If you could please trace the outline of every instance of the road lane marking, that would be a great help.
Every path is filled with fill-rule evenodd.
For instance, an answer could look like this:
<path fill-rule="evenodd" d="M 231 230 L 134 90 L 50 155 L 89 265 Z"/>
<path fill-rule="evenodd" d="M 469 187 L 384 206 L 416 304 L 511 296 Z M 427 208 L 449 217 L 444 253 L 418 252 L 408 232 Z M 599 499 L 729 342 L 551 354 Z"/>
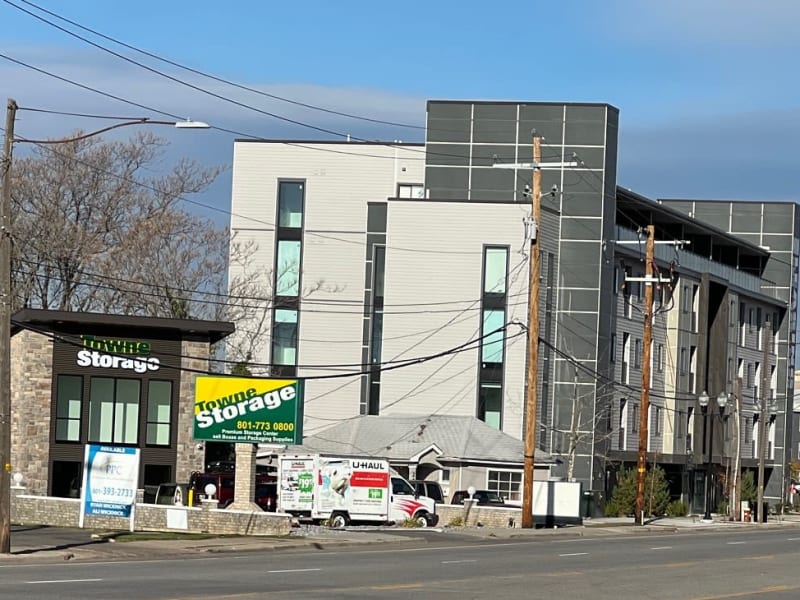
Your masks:
<path fill-rule="evenodd" d="M 727 545 L 740 545 L 745 544 L 748 542 L 742 541 L 730 541 L 732 542 L 727 542 Z"/>
<path fill-rule="evenodd" d="M 649 549 L 656 551 L 657 550 L 665 550 L 672 549 L 672 547 L 670 546 L 663 546 L 659 547 L 653 547 Z"/>
<path fill-rule="evenodd" d="M 366 587 L 366 589 L 377 590 L 390 590 L 413 589 L 423 587 L 423 583 L 408 583 L 406 584 L 394 584 L 379 586 L 372 586 Z M 352 588 L 355 589 L 364 589 L 362 588 Z"/>
<path fill-rule="evenodd" d="M 90 579 L 72 579 L 50 580 L 40 580 L 26 581 L 25 584 L 43 584 L 66 583 L 74 583 L 95 582 L 99 582 L 104 580 L 97 578 L 92 578 Z"/>
<path fill-rule="evenodd" d="M 300 569 L 292 569 L 274 570 L 270 570 L 266 573 L 287 573 L 304 572 L 321 571 L 321 568 L 304 568 Z"/>
<path fill-rule="evenodd" d="M 776 586 L 771 586 L 749 591 L 743 591 L 711 596 L 705 596 L 692 598 L 691 600 L 724 600 L 732 598 L 747 597 L 747 596 L 758 597 L 765 594 L 778 593 L 797 590 L 800 589 L 800 586 L 792 585 L 778 585 Z"/>
<path fill-rule="evenodd" d="M 441 561 L 443 565 L 444 564 L 449 564 L 466 563 L 470 563 L 477 562 L 477 560 L 475 559 L 464 559 L 462 560 L 455 560 Z"/>
<path fill-rule="evenodd" d="M 792 538 L 787 538 L 787 541 L 799 541 L 800 539 L 800 537 L 790 537 Z"/>
<path fill-rule="evenodd" d="M 577 553 L 565 553 L 557 555 L 560 557 L 568 557 L 577 556 L 588 555 L 588 553 L 584 552 L 581 552 Z"/>

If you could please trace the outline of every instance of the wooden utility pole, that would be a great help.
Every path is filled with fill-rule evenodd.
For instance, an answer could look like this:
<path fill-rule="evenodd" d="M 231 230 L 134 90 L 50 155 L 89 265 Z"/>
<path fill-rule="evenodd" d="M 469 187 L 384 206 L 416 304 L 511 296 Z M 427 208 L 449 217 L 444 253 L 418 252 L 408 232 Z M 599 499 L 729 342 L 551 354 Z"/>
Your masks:
<path fill-rule="evenodd" d="M 536 425 L 537 407 L 539 319 L 540 258 L 539 231 L 541 224 L 541 171 L 538 167 L 541 161 L 541 137 L 534 134 L 533 145 L 532 206 L 533 224 L 534 230 L 530 250 L 529 285 L 530 292 L 528 330 L 529 351 L 527 381 L 527 391 L 525 419 L 524 459 L 522 517 L 521 522 L 522 529 L 534 527 L 533 501 L 534 458 L 536 445 Z"/>
<path fill-rule="evenodd" d="M 757 523 L 761 524 L 764 518 L 763 505 L 766 444 L 766 428 L 767 410 L 770 378 L 769 371 L 769 337 L 770 321 L 768 315 L 765 320 L 763 335 L 763 356 L 761 386 L 761 401 L 759 423 L 759 445 L 758 452 L 759 456 L 758 469 L 757 508 Z"/>
<path fill-rule="evenodd" d="M 8 98 L 7 108 L 2 169 L 2 193 L 0 197 L 0 554 L 10 554 L 10 514 L 11 426 L 10 355 L 11 283 L 10 279 L 11 263 L 11 236 L 10 232 L 11 204 L 11 170 L 15 117 L 17 109 L 16 101 Z"/>
<path fill-rule="evenodd" d="M 647 237 L 645 261 L 645 304 L 643 342 L 643 362 L 641 366 L 642 376 L 639 428 L 636 499 L 635 504 L 635 525 L 644 525 L 646 458 L 648 439 L 649 397 L 650 379 L 650 360 L 651 354 L 654 283 L 653 272 L 655 242 L 653 225 L 648 225 L 647 230 Z"/>

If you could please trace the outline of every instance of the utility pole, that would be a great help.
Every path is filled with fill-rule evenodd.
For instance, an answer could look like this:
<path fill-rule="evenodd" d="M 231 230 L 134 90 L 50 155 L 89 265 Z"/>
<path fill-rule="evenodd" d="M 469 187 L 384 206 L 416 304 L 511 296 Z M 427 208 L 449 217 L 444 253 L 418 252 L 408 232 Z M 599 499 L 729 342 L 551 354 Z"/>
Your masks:
<path fill-rule="evenodd" d="M 763 509 L 764 480 L 765 470 L 766 438 L 766 427 L 767 409 L 769 389 L 769 337 L 770 321 L 767 315 L 765 322 L 763 333 L 763 356 L 761 386 L 761 401 L 759 423 L 759 446 L 758 451 L 759 455 L 758 470 L 757 507 L 757 523 L 761 524 L 764 518 Z"/>
<path fill-rule="evenodd" d="M 536 444 L 536 418 L 538 406 L 538 364 L 539 318 L 540 260 L 539 230 L 541 223 L 541 169 L 534 168 L 532 178 L 532 213 L 535 229 L 530 248 L 529 285 L 530 291 L 528 333 L 529 349 L 527 383 L 527 394 L 525 416 L 523 495 L 521 528 L 534 528 L 533 501 L 534 459 Z M 538 166 L 541 161 L 541 136 L 533 135 L 533 163 Z"/>
<path fill-rule="evenodd" d="M 2 193 L 0 197 L 0 554 L 10 554 L 10 495 L 11 447 L 10 338 L 11 292 L 10 272 L 11 268 L 11 235 L 10 231 L 11 205 L 11 170 L 15 117 L 18 105 L 10 97 L 7 102 L 7 108 L 2 169 Z"/>
<path fill-rule="evenodd" d="M 648 225 L 647 230 L 647 237 L 645 261 L 645 309 L 644 318 L 642 380 L 641 394 L 637 468 L 637 480 L 635 510 L 635 525 L 644 525 L 644 510 L 646 463 L 646 455 L 648 438 L 649 395 L 650 381 L 650 362 L 652 335 L 653 301 L 653 273 L 655 242 L 654 225 Z"/>
<path fill-rule="evenodd" d="M 735 390 L 734 415 L 735 441 L 735 449 L 732 490 L 733 511 L 733 515 L 735 522 L 741 520 L 741 423 L 742 401 L 742 379 L 737 377 Z"/>
<path fill-rule="evenodd" d="M 518 169 L 533 169 L 531 195 L 533 227 L 530 252 L 529 283 L 528 362 L 526 382 L 526 395 L 524 425 L 524 465 L 521 528 L 530 528 L 534 527 L 533 504 L 534 457 L 536 445 L 536 420 L 538 404 L 538 359 L 539 325 L 540 257 L 539 232 L 541 225 L 541 169 L 556 169 L 578 166 L 576 161 L 541 163 L 541 144 L 542 138 L 533 131 L 533 163 L 494 164 L 493 168 Z"/>

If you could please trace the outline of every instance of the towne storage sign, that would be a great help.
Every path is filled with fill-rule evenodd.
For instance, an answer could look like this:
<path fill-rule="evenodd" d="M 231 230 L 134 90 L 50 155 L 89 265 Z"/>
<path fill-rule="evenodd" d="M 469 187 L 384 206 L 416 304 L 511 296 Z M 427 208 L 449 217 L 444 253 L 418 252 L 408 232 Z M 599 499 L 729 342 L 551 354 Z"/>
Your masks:
<path fill-rule="evenodd" d="M 302 381 L 294 379 L 267 379 L 209 376 L 199 376 L 196 380 L 194 415 L 194 438 L 198 440 L 239 443 L 257 443 L 302 444 L 303 401 Z"/>

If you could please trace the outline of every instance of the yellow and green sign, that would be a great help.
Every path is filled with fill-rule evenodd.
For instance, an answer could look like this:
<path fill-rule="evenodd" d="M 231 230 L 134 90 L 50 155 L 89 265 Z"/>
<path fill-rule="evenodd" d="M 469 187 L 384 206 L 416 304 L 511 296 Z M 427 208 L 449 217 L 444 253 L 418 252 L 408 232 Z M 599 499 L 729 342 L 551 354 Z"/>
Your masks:
<path fill-rule="evenodd" d="M 196 383 L 194 413 L 194 440 L 246 443 L 302 444 L 303 403 L 302 381 L 295 379 L 268 379 L 213 376 L 197 376 Z"/>

